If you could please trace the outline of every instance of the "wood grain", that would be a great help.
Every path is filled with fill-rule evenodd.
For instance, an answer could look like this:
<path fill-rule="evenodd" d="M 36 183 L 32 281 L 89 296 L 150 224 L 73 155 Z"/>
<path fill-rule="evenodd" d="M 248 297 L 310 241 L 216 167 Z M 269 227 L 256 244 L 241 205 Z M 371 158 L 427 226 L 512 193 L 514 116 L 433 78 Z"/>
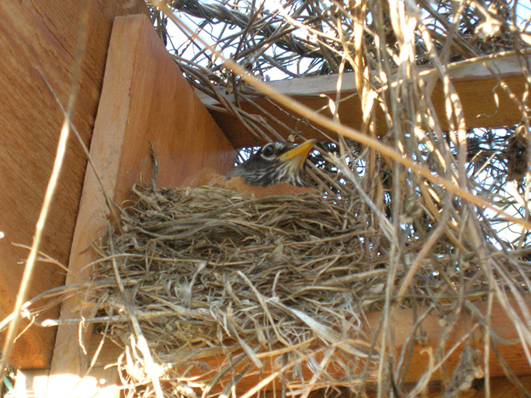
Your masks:
<path fill-rule="evenodd" d="M 130 189 L 134 183 L 143 181 L 149 183 L 152 171 L 148 144 L 153 143 L 158 156 L 159 166 L 158 186 L 178 186 L 187 178 L 206 168 L 223 173 L 233 166 L 236 154 L 232 146 L 216 125 L 187 82 L 157 36 L 148 18 L 142 15 L 117 18 L 114 24 L 105 73 L 104 83 L 90 151 L 96 169 L 102 178 L 105 191 L 117 204 L 132 198 Z M 70 257 L 67 284 L 79 282 L 86 274 L 80 275 L 81 269 L 94 259 L 92 252 L 86 249 L 94 239 L 107 230 L 109 211 L 100 185 L 92 169 L 88 167 Z M 59 326 L 51 369 L 48 393 L 51 397 L 65 390 L 74 391 L 77 381 L 87 368 L 88 359 L 78 341 L 90 344 L 90 332 L 78 335 L 78 326 Z M 77 307 L 83 304 L 84 296 L 80 294 L 62 305 L 61 318 L 78 317 Z M 69 375 L 75 379 L 72 383 L 64 379 L 62 375 Z M 75 394 L 82 393 L 77 385 Z"/>
<path fill-rule="evenodd" d="M 525 91 L 525 79 L 515 56 L 488 61 L 487 64 L 499 74 L 494 77 L 482 63 L 470 64 L 454 69 L 449 72 L 463 106 L 467 128 L 482 127 L 488 128 L 513 125 L 521 122 L 522 116 L 518 108 L 501 87 L 498 78 L 506 83 L 516 97 L 521 101 Z M 269 85 L 281 93 L 289 96 L 316 111 L 326 107 L 330 100 L 335 100 L 338 75 L 329 75 L 270 82 Z M 339 107 L 339 118 L 342 124 L 360 130 L 363 113 L 361 102 L 356 90 L 353 73 L 344 73 L 341 96 L 344 100 Z M 252 137 L 238 119 L 218 110 L 211 110 L 211 114 L 234 146 L 238 148 L 263 145 Z M 307 138 L 325 139 L 304 123 L 299 122 L 300 115 L 289 116 L 293 113 L 286 109 L 282 111 L 258 94 L 250 98 L 280 121 L 295 130 L 300 132 Z M 442 83 L 438 82 L 435 87 L 432 98 L 435 109 L 443 129 L 447 129 L 448 125 L 445 110 L 445 97 Z M 387 128 L 383 112 L 379 107 L 376 118 L 376 131 L 378 135 L 387 134 Z M 240 98 L 241 107 L 244 111 L 266 117 L 265 114 Z M 201 93 L 200 97 L 206 106 L 219 106 L 219 102 Z M 287 137 L 292 133 L 278 123 L 271 124 L 283 137 Z M 328 108 L 320 112 L 331 118 L 332 114 Z M 324 130 L 328 135 L 338 137 L 333 131 Z M 220 93 L 230 101 L 233 97 Z M 498 97 L 499 107 L 496 103 L 495 93 Z"/>
<path fill-rule="evenodd" d="M 70 85 L 72 68 L 84 1 L 76 0 L 53 2 L 46 0 L 28 1 L 4 1 L 0 3 L 0 71 L 0 164 L 0 230 L 5 236 L 0 242 L 1 259 L 0 264 L 0 320 L 12 312 L 28 251 L 12 246 L 12 242 L 31 246 L 36 223 L 55 156 L 63 115 L 40 74 L 40 70 L 62 103 L 66 106 Z M 148 13 L 143 0 L 117 1 L 90 1 L 86 51 L 82 63 L 74 122 L 85 144 L 89 144 L 103 80 L 105 61 L 114 16 L 141 12 Z M 41 251 L 67 265 L 79 203 L 86 162 L 80 146 L 73 137 L 70 141 L 60 182 L 47 225 Z M 20 369 L 49 367 L 55 330 L 32 327 L 17 339 L 10 361 L 12 365 Z M 30 297 L 48 289 L 62 285 L 65 277 L 64 272 L 52 264 L 39 263 L 31 288 Z M 57 308 L 47 314 L 55 318 L 59 312 Z"/>

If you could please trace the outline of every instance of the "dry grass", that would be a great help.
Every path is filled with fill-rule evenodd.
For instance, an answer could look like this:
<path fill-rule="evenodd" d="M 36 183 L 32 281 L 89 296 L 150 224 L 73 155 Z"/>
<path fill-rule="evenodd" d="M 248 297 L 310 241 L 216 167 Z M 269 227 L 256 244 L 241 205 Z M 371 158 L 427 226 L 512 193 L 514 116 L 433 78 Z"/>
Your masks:
<path fill-rule="evenodd" d="M 431 246 L 429 258 L 421 261 L 405 294 L 397 297 L 396 292 L 429 239 L 430 234 L 402 242 L 394 282 L 389 286 L 389 266 L 393 261 L 393 247 L 381 232 L 370 226 L 372 222 L 364 201 L 355 196 L 341 200 L 315 194 L 296 197 L 275 196 L 263 198 L 248 197 L 222 188 L 202 187 L 183 190 L 136 188 L 139 202 L 123 212 L 120 222 L 122 233 L 111 234 L 100 241 L 97 277 L 88 290 L 96 304 L 92 312 L 104 333 L 126 349 L 120 365 L 127 385 L 137 386 L 130 393 L 151 395 L 151 379 L 146 370 L 145 357 L 138 352 L 137 340 L 141 335 L 147 341 L 165 391 L 178 391 L 185 396 L 195 396 L 200 390 L 206 395 L 219 393 L 220 383 L 226 392 L 239 384 L 252 386 L 276 370 L 283 387 L 302 394 L 327 386 L 357 388 L 378 378 L 381 351 L 379 337 L 369 328 L 364 314 L 391 308 L 415 308 L 420 320 L 430 315 L 448 319 L 433 359 L 444 362 L 444 343 L 460 345 L 461 341 L 447 340 L 462 311 L 474 312 L 475 305 L 488 299 L 491 277 L 505 290 L 525 283 L 530 265 L 489 247 L 492 264 L 504 267 L 483 273 L 481 259 L 464 237 L 459 241 L 467 255 L 459 254 L 460 265 L 456 265 L 454 234 L 449 230 Z M 402 349 L 392 374 L 385 373 L 387 379 L 405 375 L 412 359 L 409 349 Z M 461 366 L 481 373 L 480 352 L 473 350 Z M 395 291 L 391 304 L 385 304 L 388 290 Z M 478 326 L 487 327 L 486 319 L 476 315 Z M 412 347 L 399 340 L 397 348 Z M 469 373 L 460 372 L 454 384 Z M 467 340 L 476 343 L 472 333 Z"/>
<path fill-rule="evenodd" d="M 302 355 L 312 357 L 318 337 L 335 346 L 333 363 L 346 371 L 334 384 L 348 384 L 348 375 L 358 367 L 356 357 L 367 357 L 367 338 L 355 342 L 362 336 L 359 315 L 363 309 L 378 306 L 376 296 L 359 298 L 372 290 L 378 291 L 379 278 L 385 277 L 388 256 L 368 250 L 364 243 L 369 238 L 376 238 L 379 233 L 366 231 L 365 220 L 356 213 L 362 204 L 359 200 L 342 202 L 324 199 L 319 195 L 304 195 L 297 197 L 276 196 L 265 198 L 250 198 L 222 188 L 205 187 L 181 190 L 139 190 L 139 204 L 127 211 L 121 221 L 124 233 L 105 243 L 101 250 L 115 261 L 102 261 L 98 278 L 113 278 L 115 265 L 123 282 L 128 287 L 126 297 L 139 320 L 145 338 L 151 343 L 154 354 L 164 364 L 175 368 L 166 370 L 173 380 L 184 380 L 183 367 L 195 374 L 203 370 L 201 361 L 205 356 L 222 355 L 224 366 L 237 359 L 239 371 L 251 362 L 260 368 L 279 350 L 286 350 L 285 361 L 297 360 Z M 118 288 L 96 289 L 94 297 L 106 297 L 97 309 L 110 317 L 126 305 Z M 108 333 L 126 345 L 132 333 L 128 322 L 112 325 Z M 199 379 L 207 383 L 221 370 L 213 367 Z M 300 378 L 291 376 L 289 382 L 301 383 Z"/>
<path fill-rule="evenodd" d="M 523 116 L 519 128 L 506 128 L 506 135 L 490 130 L 467 132 L 459 97 L 447 75 L 454 62 L 507 50 L 515 51 L 526 77 L 531 75 L 524 50 L 531 39 L 506 2 L 437 2 L 437 11 L 426 1 L 360 1 L 350 5 L 314 1 L 282 2 L 280 10 L 267 11 L 263 2 L 206 5 L 192 1 L 173 2 L 176 9 L 201 18 L 196 34 L 220 21 L 237 29 L 220 29 L 211 39 L 252 75 L 262 77 L 275 68 L 292 77 L 353 71 L 366 116 L 362 124 L 363 144 L 325 136 L 308 170 L 321 195 L 254 198 L 219 188 L 208 187 L 183 190 L 136 188 L 139 202 L 121 212 L 118 229 L 94 245 L 100 258 L 92 264 L 97 271 L 92 282 L 60 292 L 69 295 L 87 291 L 93 300 L 93 322 L 101 324 L 100 330 L 125 348 L 119 364 L 129 395 L 154 396 L 159 382 L 166 395 L 229 395 L 233 387 L 251 394 L 273 389 L 305 397 L 322 387 L 348 388 L 361 394 L 371 382 L 379 396 L 419 396 L 432 378 L 444 379 L 446 398 L 470 387 L 474 378 L 489 377 L 492 357 L 513 380 L 515 375 L 503 358 L 503 347 L 519 344 L 524 360 L 531 364 L 529 231 L 517 224 L 529 222 L 529 126 L 527 98 L 513 98 Z M 219 100 L 219 106 L 236 115 L 259 141 L 278 140 L 273 121 L 242 112 L 237 103 L 253 100 L 241 76 L 193 38 L 178 48 L 175 57 L 194 86 Z M 443 130 L 430 98 L 435 80 L 424 79 L 421 68 L 428 64 L 434 67 L 433 77 L 443 79 L 449 131 Z M 507 341 L 496 333 L 495 318 L 505 313 L 519 339 Z M 378 107 L 385 111 L 388 134 L 377 138 L 373 128 Z M 394 315 L 408 308 L 415 318 L 406 331 Z M 423 332 L 431 316 L 440 321 L 436 339 Z M 321 121 L 309 114 L 299 120 L 319 130 Z M 416 367 L 416 383 L 406 388 L 407 371 Z M 461 356 L 458 371 L 451 375 L 451 360 Z M 432 338 L 427 354 L 419 354 L 419 346 Z M 340 92 L 330 103 L 330 110 L 339 108 Z M 195 55 L 186 57 L 186 47 L 200 47 Z M 335 120 L 337 132 L 353 132 Z M 485 208 L 484 203 L 506 211 L 497 214 Z M 274 43 L 275 54 L 261 50 Z M 291 138 L 304 140 L 296 130 Z M 499 87 L 511 93 L 502 80 Z M 158 15 L 161 28 L 166 17 Z M 421 360 L 429 354 L 430 364 Z"/>

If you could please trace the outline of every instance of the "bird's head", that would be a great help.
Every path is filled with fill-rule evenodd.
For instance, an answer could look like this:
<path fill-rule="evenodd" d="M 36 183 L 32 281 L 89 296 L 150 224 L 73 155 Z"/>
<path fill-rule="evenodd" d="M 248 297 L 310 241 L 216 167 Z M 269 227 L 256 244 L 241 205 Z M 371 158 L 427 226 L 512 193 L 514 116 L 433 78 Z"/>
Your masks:
<path fill-rule="evenodd" d="M 316 140 L 312 139 L 298 145 L 284 142 L 280 142 L 268 143 L 261 148 L 245 162 L 237 166 L 225 175 L 229 178 L 240 176 L 245 184 L 260 186 L 268 186 L 280 183 L 289 183 L 296 186 L 304 186 L 303 172 L 305 161 L 309 153 L 315 144 Z"/>

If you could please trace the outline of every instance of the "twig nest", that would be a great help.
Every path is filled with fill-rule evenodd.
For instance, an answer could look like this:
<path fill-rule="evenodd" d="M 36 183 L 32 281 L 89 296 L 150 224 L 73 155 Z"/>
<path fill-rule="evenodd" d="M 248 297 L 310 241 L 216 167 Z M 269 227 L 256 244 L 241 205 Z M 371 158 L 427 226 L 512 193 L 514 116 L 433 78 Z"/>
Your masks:
<path fill-rule="evenodd" d="M 377 286 L 375 277 L 363 279 L 355 276 L 385 265 L 386 257 L 366 249 L 364 241 L 376 232 L 367 232 L 365 216 L 360 215 L 361 201 L 328 199 L 316 194 L 257 198 L 239 194 L 235 191 L 216 187 L 203 187 L 183 190 L 136 188 L 139 202 L 124 212 L 120 221 L 122 234 L 111 235 L 101 249 L 109 258 L 103 260 L 97 278 L 114 278 L 117 271 L 127 294 L 122 294 L 116 286 L 109 288 L 99 301 L 99 312 L 114 316 L 118 312 L 132 312 L 158 363 L 166 367 L 165 378 L 181 383 L 187 375 L 196 375 L 193 385 L 206 385 L 225 371 L 228 364 L 241 360 L 241 365 L 235 366 L 244 375 L 249 369 L 280 368 L 291 360 L 299 361 L 284 374 L 288 381 L 309 380 L 314 372 L 301 358 L 313 361 L 322 361 L 326 345 L 331 345 L 324 368 L 334 367 L 335 381 L 327 380 L 327 384 L 348 385 L 351 377 L 361 372 L 358 359 L 367 357 L 368 346 L 360 336 L 359 312 L 372 300 L 364 301 L 362 292 Z M 134 321 L 112 324 L 110 334 L 124 346 L 130 346 Z M 317 380 L 330 379 L 324 372 Z M 142 382 L 131 375 L 134 382 Z"/>

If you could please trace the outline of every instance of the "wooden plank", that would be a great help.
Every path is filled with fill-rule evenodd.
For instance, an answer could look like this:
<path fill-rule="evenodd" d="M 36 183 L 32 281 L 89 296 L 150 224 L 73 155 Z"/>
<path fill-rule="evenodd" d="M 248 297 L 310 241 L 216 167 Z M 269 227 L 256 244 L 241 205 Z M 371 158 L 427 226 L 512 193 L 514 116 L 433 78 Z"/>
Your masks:
<path fill-rule="evenodd" d="M 529 397 L 522 393 L 507 377 L 493 377 L 489 379 L 491 384 L 490 393 L 490 397 L 497 397 L 524 398 Z M 478 380 L 469 390 L 461 392 L 457 398 L 484 398 L 486 395 L 483 380 Z M 429 384 L 425 393 L 427 394 L 421 396 L 432 398 L 444 398 L 445 386 L 440 382 L 434 382 Z M 528 391 L 531 391 L 531 375 L 518 378 L 523 387 Z M 269 391 L 264 394 L 264 398 L 276 398 L 282 396 L 282 391 Z M 327 391 L 324 389 L 311 394 L 313 398 L 325 398 L 328 396 Z M 369 386 L 367 393 L 367 398 L 375 398 L 378 396 L 377 391 Z M 400 389 L 404 397 L 415 385 L 412 383 Z"/>
<path fill-rule="evenodd" d="M 40 74 L 40 70 L 64 105 L 67 103 L 73 62 L 81 20 L 83 0 L 52 2 L 45 0 L 29 1 L 4 1 L 0 3 L 0 18 L 2 25 L 0 32 L 0 97 L 0 143 L 0 203 L 2 207 L 0 214 L 0 230 L 5 237 L 0 240 L 0 321 L 12 312 L 24 267 L 20 263 L 29 255 L 27 250 L 16 247 L 11 243 L 31 245 L 39 213 L 55 156 L 63 115 Z M 87 27 L 87 44 L 82 64 L 74 123 L 86 145 L 90 141 L 102 84 L 105 62 L 112 23 L 115 16 L 148 11 L 143 0 L 126 1 L 90 1 L 90 15 Z M 68 260 L 86 165 L 86 158 L 74 137 L 69 144 L 63 171 L 46 229 L 41 251 L 66 265 Z M 13 366 L 24 369 L 49 367 L 55 330 L 32 327 L 16 341 L 10 362 Z M 37 268 L 38 273 L 31 286 L 30 297 L 64 283 L 64 272 L 54 265 L 42 263 Z M 56 317 L 59 309 L 53 309 L 46 315 Z"/>
<path fill-rule="evenodd" d="M 443 330 L 441 319 L 436 316 L 427 316 L 422 324 L 422 329 L 425 339 L 418 340 L 413 351 L 413 357 L 405 380 L 406 384 L 418 381 L 428 367 L 428 354 L 420 352 L 429 347 L 434 351 L 439 345 Z M 498 344 L 499 351 L 507 363 L 517 376 L 531 375 L 531 366 L 523 353 L 522 347 L 519 343 L 510 345 Z M 414 323 L 414 315 L 412 310 L 406 309 L 396 310 L 393 332 L 398 352 L 403 347 Z M 491 324 L 494 330 L 501 339 L 518 339 L 517 331 L 499 304 L 493 303 Z M 224 363 L 224 355 L 201 358 L 201 368 L 190 367 L 190 363 L 186 363 L 181 370 L 186 373 L 188 377 L 196 377 L 195 382 L 205 381 L 203 374 L 205 365 L 213 370 Z M 456 344 L 467 334 L 474 322 L 469 315 L 463 315 L 449 334 L 446 345 L 447 351 Z M 236 392 L 244 392 L 255 386 L 262 379 L 268 376 L 270 370 L 268 361 L 260 372 L 251 369 L 236 387 Z M 98 359 L 97 366 L 104 366 L 111 363 L 115 363 L 122 349 L 107 340 L 104 350 L 105 354 Z M 491 351 L 489 363 L 491 377 L 500 377 L 506 376 L 495 355 Z M 462 348 L 462 344 L 447 360 L 445 364 L 447 375 L 451 376 L 453 370 L 459 361 Z M 375 331 L 381 316 L 381 312 L 367 313 L 367 332 Z M 483 350 L 482 335 L 479 330 L 472 335 L 477 349 Z M 229 372 L 212 391 L 221 391 L 224 385 L 234 376 Z M 332 367 L 326 370 L 337 379 L 345 377 L 341 370 Z M 439 381 L 444 379 L 440 369 L 432 376 L 432 381 Z M 309 380 L 312 375 L 311 371 L 303 365 L 302 369 L 305 379 Z M 476 306 L 484 315 L 487 310 L 487 303 L 481 303 Z M 239 373 L 248 364 L 242 364 L 235 367 L 234 375 Z M 92 343 L 89 351 L 94 352 L 101 337 Z M 270 390 L 275 387 L 271 383 L 266 389 Z M 419 309 L 418 314 L 422 313 L 423 309 Z M 273 361 L 281 359 L 273 357 Z M 207 376 L 212 378 L 212 373 Z"/>
<path fill-rule="evenodd" d="M 507 378 L 491 378 L 490 383 L 490 397 L 495 397 L 525 398 L 530 396 L 525 394 L 514 384 Z M 471 395 L 467 395 L 467 398 L 482 398 L 486 396 L 485 391 L 486 390 L 484 384 L 475 391 L 473 389 L 470 394 Z M 531 392 L 531 376 L 526 376 L 524 377 L 520 377 L 518 378 L 523 387 L 527 392 Z"/>
<path fill-rule="evenodd" d="M 500 397 L 521 398 L 526 398 L 530 396 L 518 390 L 520 389 L 506 377 L 490 377 L 490 396 L 494 398 Z M 458 398 L 482 398 L 486 397 L 485 379 L 480 379 L 471 385 L 469 389 L 459 393 Z M 445 385 L 441 382 L 432 382 L 428 386 L 425 397 L 434 398 L 441 398 L 448 397 L 445 393 Z M 518 380 L 526 391 L 531 391 L 531 376 L 518 377 Z M 402 393 L 405 395 L 413 389 L 416 384 L 410 383 L 402 389 Z M 368 390 L 367 398 L 375 398 L 378 396 L 376 392 Z"/>
<path fill-rule="evenodd" d="M 224 173 L 233 166 L 236 153 L 192 90 L 157 36 L 148 18 L 142 15 L 117 18 L 114 24 L 105 73 L 104 85 L 98 110 L 90 152 L 96 168 L 102 176 L 105 191 L 118 203 L 131 198 L 131 186 L 139 181 L 149 182 L 151 174 L 149 143 L 153 144 L 157 152 L 160 166 L 159 186 L 177 186 L 201 170 L 208 169 Z M 100 186 L 90 166 L 86 174 L 69 264 L 68 285 L 81 281 L 80 270 L 93 260 L 93 253 L 86 249 L 95 238 L 106 231 L 109 212 Z M 87 357 L 80 346 L 77 325 L 59 327 L 53 357 L 48 390 L 49 396 L 55 396 L 64 391 L 73 391 L 80 377 L 87 368 Z M 62 304 L 61 318 L 79 317 L 76 310 L 84 301 L 80 295 Z M 85 345 L 90 343 L 90 338 L 86 333 L 81 339 Z M 77 386 L 74 395 L 84 392 Z"/>
<path fill-rule="evenodd" d="M 430 347 L 434 350 L 438 347 L 443 331 L 442 325 L 444 321 L 436 316 L 428 316 L 421 326 L 426 338 L 423 344 L 417 344 L 413 351 L 411 364 L 405 379 L 406 383 L 419 380 L 429 363 L 429 357 L 426 352 L 421 353 L 426 347 Z M 521 376 L 531 374 L 531 366 L 524 355 L 522 355 L 523 349 L 520 343 L 511 345 L 498 344 L 499 351 L 516 375 Z M 501 339 L 510 340 L 519 338 L 516 329 L 499 303 L 493 303 L 491 324 L 494 330 Z M 411 330 L 414 323 L 414 315 L 411 310 L 404 309 L 395 311 L 394 318 L 394 324 L 400 326 L 393 328 L 394 336 L 398 350 L 402 347 Z M 456 325 L 449 334 L 446 344 L 446 351 L 451 348 L 465 336 L 476 322 L 467 314 L 462 314 Z M 491 377 L 506 376 L 497 358 L 491 349 L 489 364 Z M 461 345 L 446 361 L 446 371 L 449 376 L 458 363 L 462 347 Z M 471 335 L 476 348 L 483 352 L 483 334 L 479 329 Z M 379 314 L 368 314 L 370 326 L 374 330 L 380 318 Z M 487 314 L 487 303 L 478 303 L 477 307 L 483 314 Z M 438 372 L 434 380 L 442 380 L 442 374 Z M 512 302 L 513 306 L 518 307 L 517 302 Z"/>
<path fill-rule="evenodd" d="M 471 64 L 450 70 L 450 75 L 463 105 L 467 128 L 482 127 L 497 127 L 518 124 L 521 120 L 521 113 L 513 102 L 499 85 L 498 78 L 502 79 L 520 100 L 525 90 L 525 79 L 515 56 L 487 61 L 488 65 L 498 72 L 499 76 L 493 76 L 482 63 Z M 327 106 L 330 99 L 335 100 L 338 75 L 330 75 L 269 82 L 271 87 L 313 109 L 318 110 Z M 339 107 L 339 118 L 342 123 L 356 129 L 360 129 L 363 115 L 360 99 L 357 95 L 353 73 L 344 73 L 342 87 L 342 98 L 352 97 L 342 102 Z M 211 110 L 212 115 L 225 134 L 236 148 L 256 146 L 257 142 L 246 130 L 238 119 L 218 110 Z M 287 116 L 293 112 L 287 110 L 281 111 L 261 96 L 257 95 L 250 98 L 280 121 L 291 128 L 301 132 L 305 137 L 323 140 L 322 136 L 318 134 L 303 123 L 298 123 L 296 118 Z M 445 98 L 442 83 L 438 82 L 435 87 L 432 100 L 443 129 L 447 129 L 445 110 Z M 383 114 L 380 108 L 377 114 L 377 134 L 382 135 L 388 133 Z M 265 115 L 240 97 L 241 107 L 246 112 L 263 116 Z M 199 95 L 203 103 L 208 106 L 220 106 L 217 100 L 200 93 Z M 288 137 L 291 132 L 277 124 L 271 124 L 283 137 Z M 500 107 L 497 109 L 494 93 L 498 94 Z M 325 109 L 322 114 L 332 117 L 330 110 Z M 330 135 L 337 137 L 332 131 L 324 130 Z M 232 101 L 232 96 L 226 95 L 227 100 Z"/>

